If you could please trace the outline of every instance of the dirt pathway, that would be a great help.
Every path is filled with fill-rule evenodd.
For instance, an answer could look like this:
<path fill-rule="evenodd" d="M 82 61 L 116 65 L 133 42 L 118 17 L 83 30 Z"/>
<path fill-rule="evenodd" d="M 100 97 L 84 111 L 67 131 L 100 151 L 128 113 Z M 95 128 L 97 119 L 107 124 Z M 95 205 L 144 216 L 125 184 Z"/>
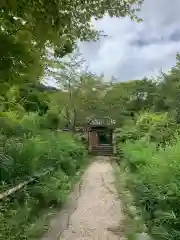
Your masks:
<path fill-rule="evenodd" d="M 86 171 L 82 179 L 82 181 L 74 192 L 70 196 L 69 200 L 66 207 L 55 217 L 51 223 L 51 228 L 41 240 L 53 240 L 57 239 L 72 240 L 111 240 L 124 239 L 120 236 L 122 235 L 122 230 L 120 220 L 122 217 L 121 206 L 114 185 L 114 181 L 113 170 L 111 165 L 106 158 L 101 158 L 92 163 Z"/>

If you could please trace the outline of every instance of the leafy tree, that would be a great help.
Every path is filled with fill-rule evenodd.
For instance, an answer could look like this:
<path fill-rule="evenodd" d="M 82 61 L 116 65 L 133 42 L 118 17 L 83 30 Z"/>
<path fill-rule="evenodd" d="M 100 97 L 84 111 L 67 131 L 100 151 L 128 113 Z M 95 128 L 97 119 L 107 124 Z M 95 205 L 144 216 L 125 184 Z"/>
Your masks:
<path fill-rule="evenodd" d="M 51 68 L 48 72 L 53 76 L 57 83 L 60 89 L 59 91 L 51 96 L 51 104 L 61 116 L 64 116 L 66 123 L 71 129 L 75 129 L 75 125 L 82 125 L 86 123 L 88 117 L 96 115 L 99 116 L 103 105 L 102 101 L 104 96 L 102 91 L 105 91 L 105 85 L 101 77 L 99 77 L 89 72 L 83 66 L 84 61 L 79 54 L 76 54 L 71 56 L 65 60 L 58 59 L 51 61 Z"/>
<path fill-rule="evenodd" d="M 180 56 L 178 53 L 177 55 L 177 61 L 175 67 L 171 68 L 169 72 L 167 73 L 162 73 L 159 78 L 156 87 L 154 98 L 154 111 L 167 111 L 171 113 L 176 119 L 179 123 L 180 104 L 179 106 L 180 100 Z"/>
<path fill-rule="evenodd" d="M 154 91 L 156 88 L 156 84 L 152 82 L 152 81 L 145 78 L 145 79 L 140 80 L 136 80 L 125 82 L 119 82 L 115 81 L 111 82 L 109 86 L 107 86 L 107 89 L 106 94 L 104 98 L 104 105 L 105 109 L 104 110 L 109 113 L 110 116 L 115 119 L 118 124 L 121 124 L 129 118 L 133 118 L 133 116 L 144 109 L 151 109 L 154 99 L 153 94 L 154 96 Z"/>
<path fill-rule="evenodd" d="M 41 84 L 23 84 L 25 85 L 21 85 L 20 90 L 18 101 L 24 108 L 27 112 L 37 112 L 41 115 L 45 114 L 47 112 L 48 108 L 48 100 L 49 102 L 48 94 L 50 94 L 52 92 L 56 91 L 56 89 L 52 89 L 45 86 Z"/>
<path fill-rule="evenodd" d="M 96 39 L 97 35 L 97 31 L 94 30 L 90 22 L 93 17 L 100 19 L 106 14 L 118 17 L 128 15 L 133 18 L 135 14 L 134 4 L 137 4 L 142 1 L 136 0 L 115 0 L 111 1 L 101 0 L 86 1 L 78 0 L 74 1 L 66 0 L 53 0 L 49 1 L 43 0 L 34 0 L 30 1 L 20 0 L 3 0 L 0 4 L 0 21 L 1 25 L 0 34 L 0 77 L 1 91 L 6 91 L 12 84 L 32 81 L 37 80 L 42 77 L 44 65 L 43 60 L 48 48 L 52 49 L 53 54 L 61 57 L 72 52 L 77 39 L 84 40 Z"/>

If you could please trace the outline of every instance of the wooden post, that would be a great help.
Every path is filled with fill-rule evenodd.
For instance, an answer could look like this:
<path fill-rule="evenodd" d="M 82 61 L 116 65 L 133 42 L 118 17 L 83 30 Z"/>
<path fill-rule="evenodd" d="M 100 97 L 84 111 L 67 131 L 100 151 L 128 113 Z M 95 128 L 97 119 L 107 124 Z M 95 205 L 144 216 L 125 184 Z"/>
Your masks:
<path fill-rule="evenodd" d="M 116 153 L 116 142 L 115 131 L 113 131 L 112 134 L 112 139 L 113 151 L 113 155 L 116 155 L 117 151 Z"/>
<path fill-rule="evenodd" d="M 88 131 L 88 150 L 90 153 L 92 148 L 91 143 L 91 133 L 92 132 Z"/>

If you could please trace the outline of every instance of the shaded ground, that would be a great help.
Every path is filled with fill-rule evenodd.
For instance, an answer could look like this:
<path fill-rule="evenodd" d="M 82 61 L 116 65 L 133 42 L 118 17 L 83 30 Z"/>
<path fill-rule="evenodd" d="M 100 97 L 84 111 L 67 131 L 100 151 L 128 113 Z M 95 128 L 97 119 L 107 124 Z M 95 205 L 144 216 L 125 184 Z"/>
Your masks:
<path fill-rule="evenodd" d="M 73 192 L 70 196 L 66 206 L 64 208 L 51 222 L 51 229 L 45 235 L 41 240 L 53 240 L 57 239 L 72 240 L 112 240 L 123 239 L 123 228 L 121 225 L 121 219 L 123 219 L 120 203 L 114 185 L 114 181 L 113 170 L 111 165 L 106 157 L 96 158 L 96 161 L 92 163 L 86 171 L 82 178 L 82 181 L 78 184 Z"/>

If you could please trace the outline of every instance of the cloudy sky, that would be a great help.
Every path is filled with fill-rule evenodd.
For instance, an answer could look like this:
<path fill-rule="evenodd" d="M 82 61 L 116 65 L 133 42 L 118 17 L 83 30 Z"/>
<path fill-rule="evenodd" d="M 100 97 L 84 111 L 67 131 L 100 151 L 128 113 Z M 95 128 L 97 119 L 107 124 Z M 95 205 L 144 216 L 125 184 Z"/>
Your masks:
<path fill-rule="evenodd" d="M 123 19 L 120 19 L 105 17 L 101 20 L 95 23 L 97 29 L 103 30 L 109 37 L 103 38 L 97 42 L 93 42 L 81 43 L 80 50 L 86 60 L 90 70 L 99 74 L 103 73 L 107 79 L 113 75 L 119 79 L 119 81 L 123 81 L 141 78 L 145 76 L 154 76 L 160 72 L 160 70 L 166 71 L 175 64 L 176 57 L 176 53 L 180 51 L 180 16 L 179 12 L 180 8 L 180 0 L 144 0 L 145 2 L 141 10 L 140 15 L 144 21 L 141 23 L 136 23 L 127 18 Z"/>

